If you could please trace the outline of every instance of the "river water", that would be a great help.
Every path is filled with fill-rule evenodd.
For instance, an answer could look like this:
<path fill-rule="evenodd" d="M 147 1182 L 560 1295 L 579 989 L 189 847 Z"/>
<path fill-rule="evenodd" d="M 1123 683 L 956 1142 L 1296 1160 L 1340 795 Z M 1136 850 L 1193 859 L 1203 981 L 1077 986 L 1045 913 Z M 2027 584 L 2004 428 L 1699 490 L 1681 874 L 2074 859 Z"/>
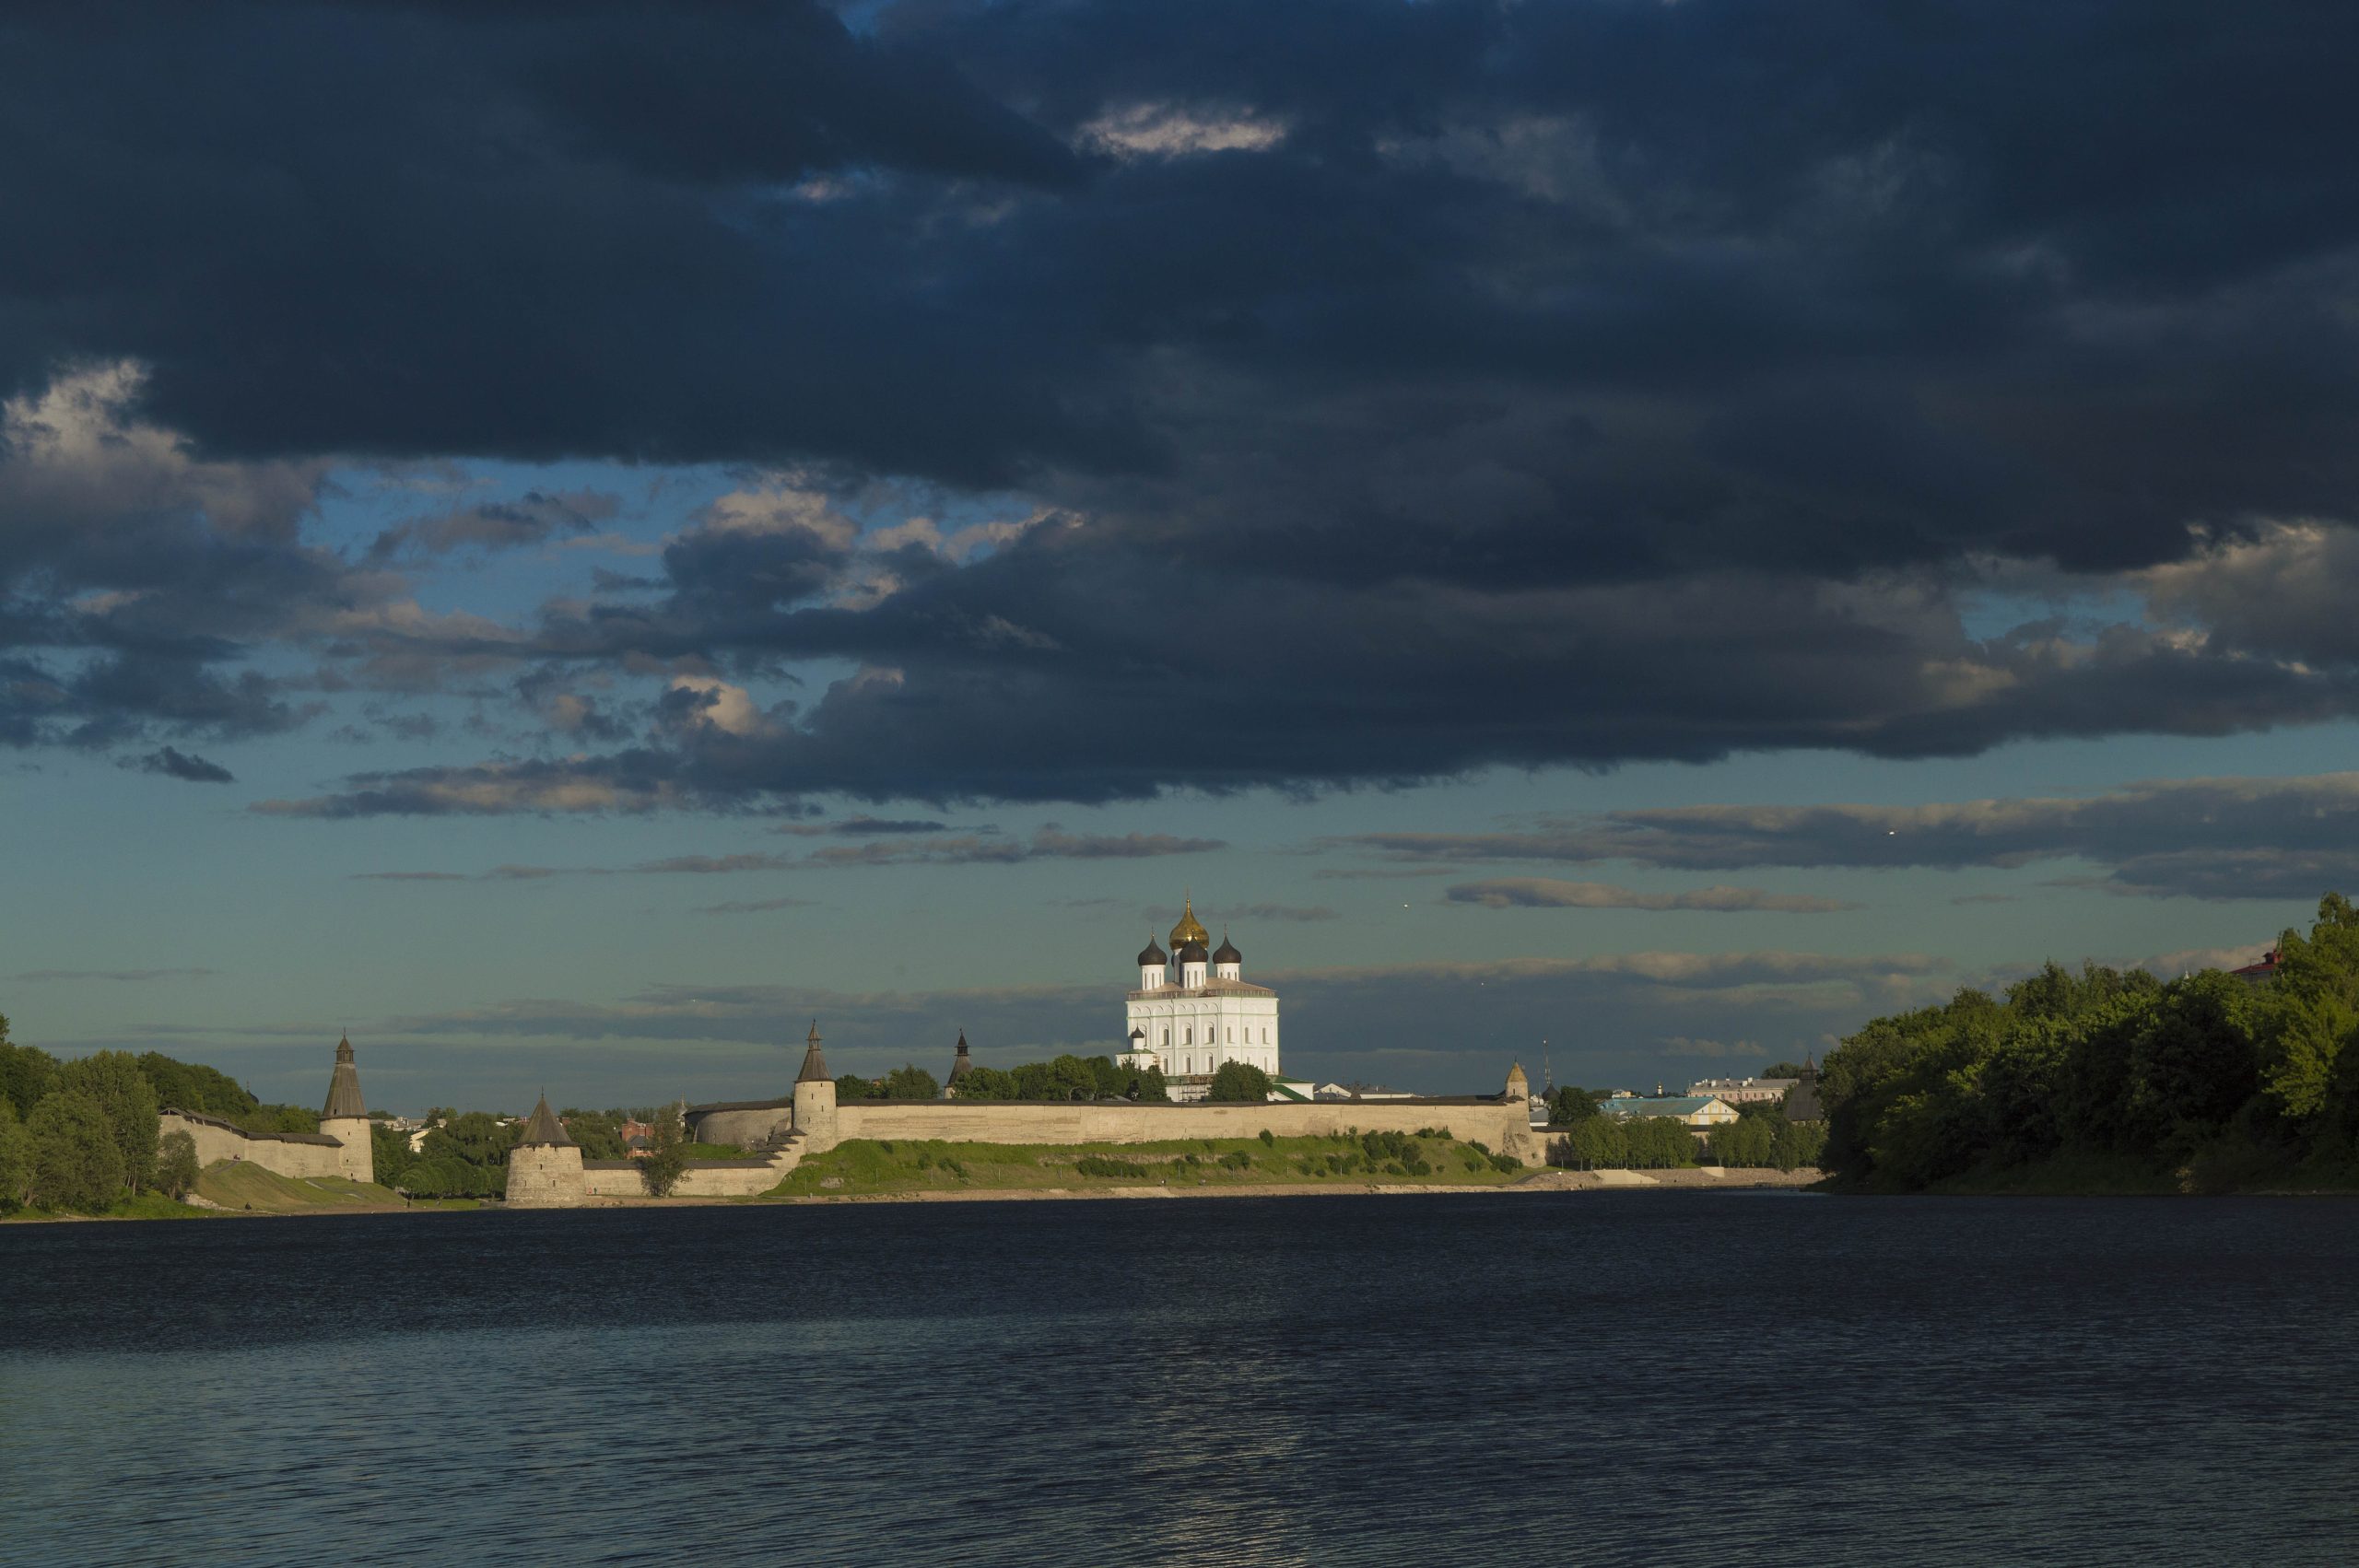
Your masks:
<path fill-rule="evenodd" d="M 2359 1205 L 2336 1199 L 1841 1199 L 1804 1195 L 1687 1192 L 733 1208 L 18 1226 L 0 1229 L 0 1561 L 29 1562 L 1356 1563 L 2336 1562 L 2359 1557 L 2352 1367 L 2359 1364 Z"/>

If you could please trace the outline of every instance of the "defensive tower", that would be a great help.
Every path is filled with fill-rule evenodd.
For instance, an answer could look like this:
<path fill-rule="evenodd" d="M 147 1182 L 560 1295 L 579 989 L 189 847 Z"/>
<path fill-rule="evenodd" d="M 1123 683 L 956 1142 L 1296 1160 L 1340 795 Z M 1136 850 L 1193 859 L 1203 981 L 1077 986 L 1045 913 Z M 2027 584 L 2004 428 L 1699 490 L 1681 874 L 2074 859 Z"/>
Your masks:
<path fill-rule="evenodd" d="M 506 1201 L 511 1208 L 578 1207 L 586 1198 L 586 1183 L 581 1151 L 548 1105 L 544 1093 L 525 1126 L 520 1142 L 509 1154 Z"/>
<path fill-rule="evenodd" d="M 337 1044 L 329 1090 L 321 1118 L 321 1132 L 335 1139 L 340 1146 L 337 1158 L 339 1174 L 359 1182 L 373 1182 L 373 1147 L 371 1131 L 358 1082 L 354 1051 L 346 1034 Z"/>
<path fill-rule="evenodd" d="M 815 1017 L 807 1037 L 806 1055 L 793 1090 L 793 1129 L 804 1139 L 804 1153 L 818 1153 L 833 1148 L 839 1141 L 837 1088 L 825 1062 Z"/>

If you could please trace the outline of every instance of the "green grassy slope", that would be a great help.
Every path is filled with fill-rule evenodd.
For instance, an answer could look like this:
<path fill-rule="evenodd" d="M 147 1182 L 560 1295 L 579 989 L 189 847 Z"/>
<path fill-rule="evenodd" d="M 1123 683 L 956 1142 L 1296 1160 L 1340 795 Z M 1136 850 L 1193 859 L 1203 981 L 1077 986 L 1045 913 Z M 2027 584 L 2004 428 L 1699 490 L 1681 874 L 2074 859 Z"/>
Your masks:
<path fill-rule="evenodd" d="M 937 1141 L 855 1140 L 805 1159 L 771 1192 L 773 1196 L 1052 1188 L 1070 1190 L 1168 1188 L 1174 1190 L 1278 1184 L 1345 1188 L 1374 1183 L 1497 1188 L 1528 1174 L 1521 1168 L 1497 1170 L 1486 1153 L 1438 1132 L 1406 1141 L 1426 1171 L 1418 1173 L 1391 1147 L 1371 1151 L 1361 1140 L 1346 1136 L 1200 1140 L 1127 1144 L 1020 1145 Z"/>
<path fill-rule="evenodd" d="M 358 1210 L 402 1207 L 401 1198 L 387 1188 L 334 1177 L 296 1178 L 278 1175 L 248 1162 L 221 1162 L 207 1166 L 199 1177 L 196 1193 L 229 1211 L 279 1213 L 328 1209 Z"/>

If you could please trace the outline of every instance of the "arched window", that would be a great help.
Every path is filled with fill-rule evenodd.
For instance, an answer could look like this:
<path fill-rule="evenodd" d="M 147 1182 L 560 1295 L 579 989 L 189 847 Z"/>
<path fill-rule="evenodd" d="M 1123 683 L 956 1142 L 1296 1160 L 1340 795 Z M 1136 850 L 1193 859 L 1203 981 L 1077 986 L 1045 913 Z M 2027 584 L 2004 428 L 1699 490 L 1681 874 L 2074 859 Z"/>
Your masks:
<path fill-rule="evenodd" d="M 1226 1035 L 1226 1043 L 1231 1044 L 1235 1044 L 1235 1035 L 1233 1027 L 1229 1027 L 1225 1031 Z"/>
<path fill-rule="evenodd" d="M 1171 1043 L 1169 1027 L 1162 1029 L 1162 1046 L 1168 1049 Z"/>

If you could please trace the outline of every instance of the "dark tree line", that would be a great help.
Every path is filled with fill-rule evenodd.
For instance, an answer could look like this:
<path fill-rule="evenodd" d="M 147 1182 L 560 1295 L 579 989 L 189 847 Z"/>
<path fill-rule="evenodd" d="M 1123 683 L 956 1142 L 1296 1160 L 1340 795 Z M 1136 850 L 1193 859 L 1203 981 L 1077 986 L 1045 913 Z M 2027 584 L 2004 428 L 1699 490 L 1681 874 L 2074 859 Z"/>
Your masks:
<path fill-rule="evenodd" d="M 1825 1166 L 1851 1184 L 1909 1190 L 1954 1178 L 2075 1161 L 2215 1190 L 2291 1179 L 2347 1183 L 2359 1164 L 2359 912 L 2341 895 L 2327 895 L 2309 933 L 2285 932 L 2275 978 L 2259 986 L 2213 969 L 2165 982 L 2144 972 L 2049 965 L 1995 997 L 1967 989 L 1945 1003 L 1872 1022 L 1826 1057 L 1818 1086 L 1829 1117 Z"/>
<path fill-rule="evenodd" d="M 1167 1097 L 1166 1079 L 1159 1070 L 1142 1071 L 1118 1066 L 1109 1055 L 1084 1058 L 1067 1053 L 1045 1062 L 1027 1063 L 1006 1070 L 975 1066 L 956 1088 L 958 1098 L 980 1100 L 1090 1100 L 1130 1097 L 1134 1091 L 1139 1098 L 1154 1100 Z M 932 1083 L 931 1076 L 915 1068 L 901 1070 Z M 932 1097 L 928 1095 L 902 1094 L 892 1097 Z"/>

